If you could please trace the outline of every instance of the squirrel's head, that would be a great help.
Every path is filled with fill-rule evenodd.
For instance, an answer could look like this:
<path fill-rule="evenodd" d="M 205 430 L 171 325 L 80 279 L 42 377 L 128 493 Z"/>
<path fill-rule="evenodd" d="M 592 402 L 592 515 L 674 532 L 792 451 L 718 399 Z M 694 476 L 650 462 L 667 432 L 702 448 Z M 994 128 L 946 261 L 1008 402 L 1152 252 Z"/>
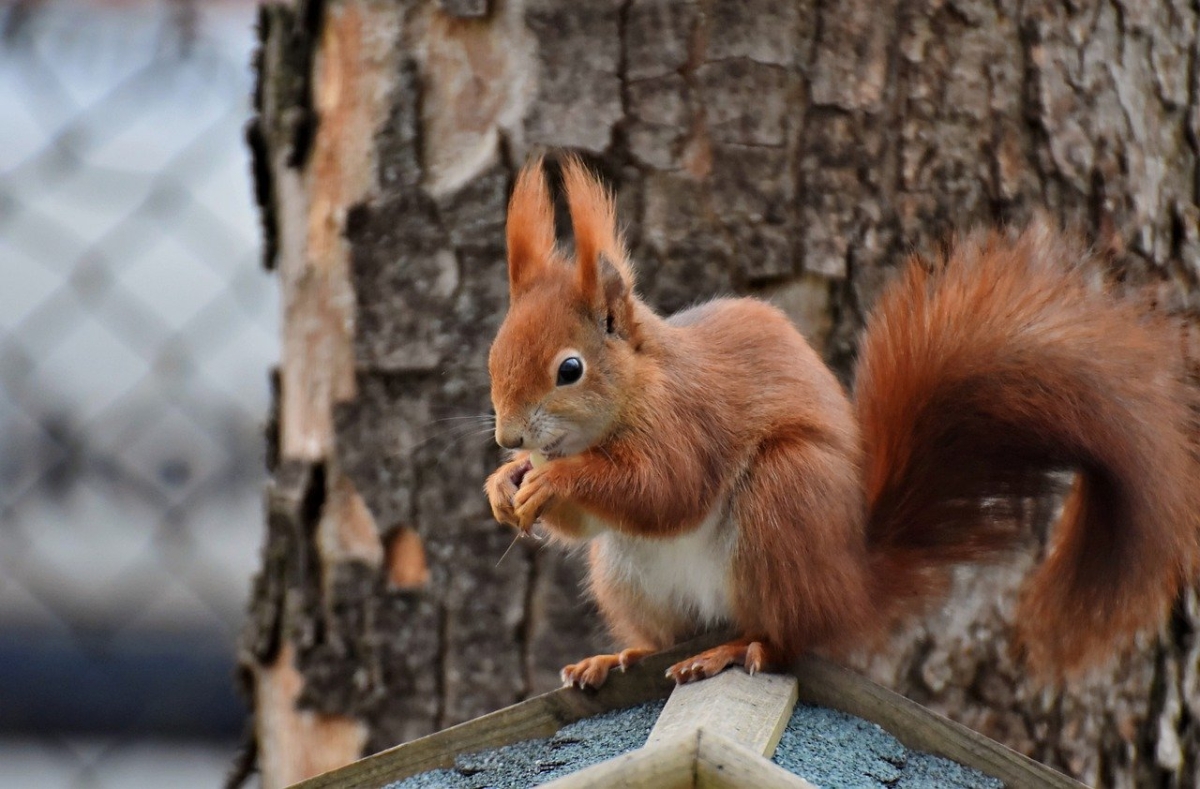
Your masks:
<path fill-rule="evenodd" d="M 567 158 L 561 170 L 576 243 L 574 260 L 567 259 L 556 247 L 553 209 L 540 158 L 530 163 L 519 174 L 509 205 L 506 230 L 510 299 L 509 311 L 491 347 L 489 358 L 492 399 L 496 417 L 496 441 L 505 448 L 538 450 L 551 459 L 580 452 L 605 439 L 620 416 L 620 408 L 634 383 L 633 368 L 638 338 L 632 275 L 616 225 L 613 201 L 606 190 L 577 159 Z"/>

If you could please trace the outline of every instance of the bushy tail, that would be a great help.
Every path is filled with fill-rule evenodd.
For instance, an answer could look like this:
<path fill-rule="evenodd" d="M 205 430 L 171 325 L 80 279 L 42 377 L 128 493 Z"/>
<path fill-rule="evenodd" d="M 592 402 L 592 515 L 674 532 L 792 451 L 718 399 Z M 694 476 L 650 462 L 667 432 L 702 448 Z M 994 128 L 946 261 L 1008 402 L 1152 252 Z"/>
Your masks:
<path fill-rule="evenodd" d="M 1028 501 L 1053 489 L 1056 470 L 1078 471 L 1047 556 L 1022 593 L 1016 639 L 1036 673 L 1057 677 L 1088 667 L 1124 645 L 1138 631 L 1162 622 L 1183 581 L 1195 573 L 1200 539 L 1200 465 L 1195 450 L 1192 415 L 1196 394 L 1185 382 L 1179 334 L 1163 316 L 1150 316 L 1142 305 L 1117 297 L 1089 272 L 1082 247 L 1038 223 L 1015 239 L 993 234 L 969 238 L 936 262 L 914 261 L 878 303 L 864 335 L 856 380 L 856 405 L 866 441 L 870 542 L 879 603 L 897 615 L 943 591 L 951 564 L 986 559 L 1013 545 Z"/>

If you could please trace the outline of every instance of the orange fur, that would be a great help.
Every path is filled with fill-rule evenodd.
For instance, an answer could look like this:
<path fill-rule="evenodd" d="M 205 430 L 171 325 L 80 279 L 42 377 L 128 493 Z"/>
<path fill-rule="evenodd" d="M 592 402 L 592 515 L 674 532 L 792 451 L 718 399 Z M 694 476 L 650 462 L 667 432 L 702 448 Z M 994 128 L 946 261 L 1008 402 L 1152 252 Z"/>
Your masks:
<path fill-rule="evenodd" d="M 863 336 L 854 401 L 781 312 L 755 299 L 719 299 L 664 319 L 636 298 L 608 193 L 573 159 L 563 169 L 578 251 L 574 267 L 556 258 L 551 244 L 532 279 L 523 278 L 489 355 L 498 432 L 552 458 L 536 470 L 504 465 L 486 486 L 498 519 L 525 528 L 537 520 L 564 539 L 593 539 L 589 587 L 620 641 L 638 649 L 663 648 L 721 619 L 740 628 L 744 638 L 699 660 L 705 671 L 678 671 L 680 681 L 706 675 L 729 661 L 780 664 L 810 649 L 831 653 L 876 646 L 894 624 L 938 598 L 953 564 L 988 560 L 1013 546 L 1023 502 L 1052 488 L 1053 471 L 1072 468 L 1082 474 L 1046 559 L 1023 596 L 1019 637 L 1032 668 L 1048 678 L 1092 665 L 1126 644 L 1135 632 L 1159 624 L 1183 581 L 1196 572 L 1200 526 L 1200 467 L 1189 443 L 1189 391 L 1170 326 L 1087 279 L 1079 246 L 1038 224 L 1014 240 L 993 233 L 968 239 L 939 261 L 913 260 L 880 301 Z M 580 381 L 559 386 L 555 366 L 574 353 L 587 365 Z M 508 224 L 525 242 L 536 235 L 524 206 Z M 572 672 L 574 680 L 607 674 L 611 656 Z M 542 176 L 537 162 L 517 180 L 522 196 L 540 193 L 527 179 Z M 699 561 L 692 578 L 677 565 Z"/>

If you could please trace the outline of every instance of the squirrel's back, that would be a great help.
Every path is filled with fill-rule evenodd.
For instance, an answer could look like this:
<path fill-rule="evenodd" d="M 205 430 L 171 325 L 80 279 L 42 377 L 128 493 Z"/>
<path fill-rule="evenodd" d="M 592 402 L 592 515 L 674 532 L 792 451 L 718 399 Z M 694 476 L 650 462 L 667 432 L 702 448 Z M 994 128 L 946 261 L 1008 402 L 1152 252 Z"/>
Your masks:
<path fill-rule="evenodd" d="M 694 365 L 693 372 L 683 377 L 704 381 L 709 394 L 690 393 L 679 401 L 699 400 L 733 423 L 733 427 L 747 445 L 758 443 L 766 431 L 777 430 L 785 424 L 808 425 L 813 432 L 845 446 L 847 452 L 856 452 L 859 439 L 851 404 L 839 381 L 783 311 L 767 302 L 753 298 L 718 298 L 671 315 L 666 324 L 679 330 L 677 347 L 691 358 L 676 363 Z"/>
<path fill-rule="evenodd" d="M 1028 582 L 1017 613 L 1018 640 L 1035 670 L 1056 675 L 1094 664 L 1138 631 L 1161 622 L 1184 580 L 1195 573 L 1200 535 L 1200 470 L 1191 429 L 1196 392 L 1187 386 L 1177 327 L 1132 299 L 1122 299 L 1101 283 L 1080 244 L 1037 223 L 1014 239 L 995 233 L 970 237 L 938 261 L 914 261 L 882 297 L 864 332 L 856 377 L 855 404 L 865 443 L 869 537 L 879 598 L 897 615 L 944 589 L 950 564 L 987 558 L 1013 544 L 1028 500 L 1053 490 L 1056 470 L 1079 472 L 1044 561 Z"/>

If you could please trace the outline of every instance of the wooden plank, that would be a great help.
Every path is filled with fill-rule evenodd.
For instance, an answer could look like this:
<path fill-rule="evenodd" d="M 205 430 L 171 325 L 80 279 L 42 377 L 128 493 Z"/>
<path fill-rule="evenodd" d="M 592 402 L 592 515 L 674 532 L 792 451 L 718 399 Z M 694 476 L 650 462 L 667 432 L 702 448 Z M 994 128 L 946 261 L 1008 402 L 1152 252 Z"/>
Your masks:
<path fill-rule="evenodd" d="M 811 657 L 798 661 L 793 670 L 799 680 L 799 700 L 839 710 L 878 724 L 908 747 L 942 756 L 1000 779 L 1011 789 L 1052 787 L 1058 789 L 1077 789 L 1085 785 L 1029 758 L 846 669 L 822 659 Z"/>
<path fill-rule="evenodd" d="M 698 729 L 725 737 L 763 756 L 770 756 L 779 742 L 797 699 L 798 681 L 794 676 L 760 673 L 752 677 L 741 668 L 733 668 L 706 680 L 679 686 L 674 690 L 648 738 L 647 745 L 676 739 Z"/>
<path fill-rule="evenodd" d="M 696 786 L 696 769 L 699 738 L 698 731 L 688 735 L 646 746 L 565 776 L 543 785 L 547 789 L 606 789 L 610 787 L 627 787 L 639 789 L 690 789 Z"/>
<path fill-rule="evenodd" d="M 565 688 L 550 692 L 481 717 L 378 753 L 294 785 L 302 789 L 337 787 L 341 789 L 372 789 L 428 770 L 452 766 L 456 755 L 500 747 L 511 743 L 553 735 L 563 725 L 592 715 L 669 696 L 675 684 L 664 676 L 665 669 L 679 660 L 729 640 L 730 633 L 716 633 L 699 638 L 650 657 L 624 674 L 617 673 L 598 691 Z"/>
<path fill-rule="evenodd" d="M 695 765 L 696 789 L 742 789 L 749 786 L 758 789 L 818 789 L 814 785 L 782 768 L 752 750 L 713 732 L 703 729 L 700 733 Z"/>
<path fill-rule="evenodd" d="M 546 789 L 606 789 L 611 786 L 650 789 L 695 787 L 699 789 L 818 789 L 814 785 L 776 765 L 754 751 L 715 733 L 700 729 L 652 744 L 545 784 Z"/>

